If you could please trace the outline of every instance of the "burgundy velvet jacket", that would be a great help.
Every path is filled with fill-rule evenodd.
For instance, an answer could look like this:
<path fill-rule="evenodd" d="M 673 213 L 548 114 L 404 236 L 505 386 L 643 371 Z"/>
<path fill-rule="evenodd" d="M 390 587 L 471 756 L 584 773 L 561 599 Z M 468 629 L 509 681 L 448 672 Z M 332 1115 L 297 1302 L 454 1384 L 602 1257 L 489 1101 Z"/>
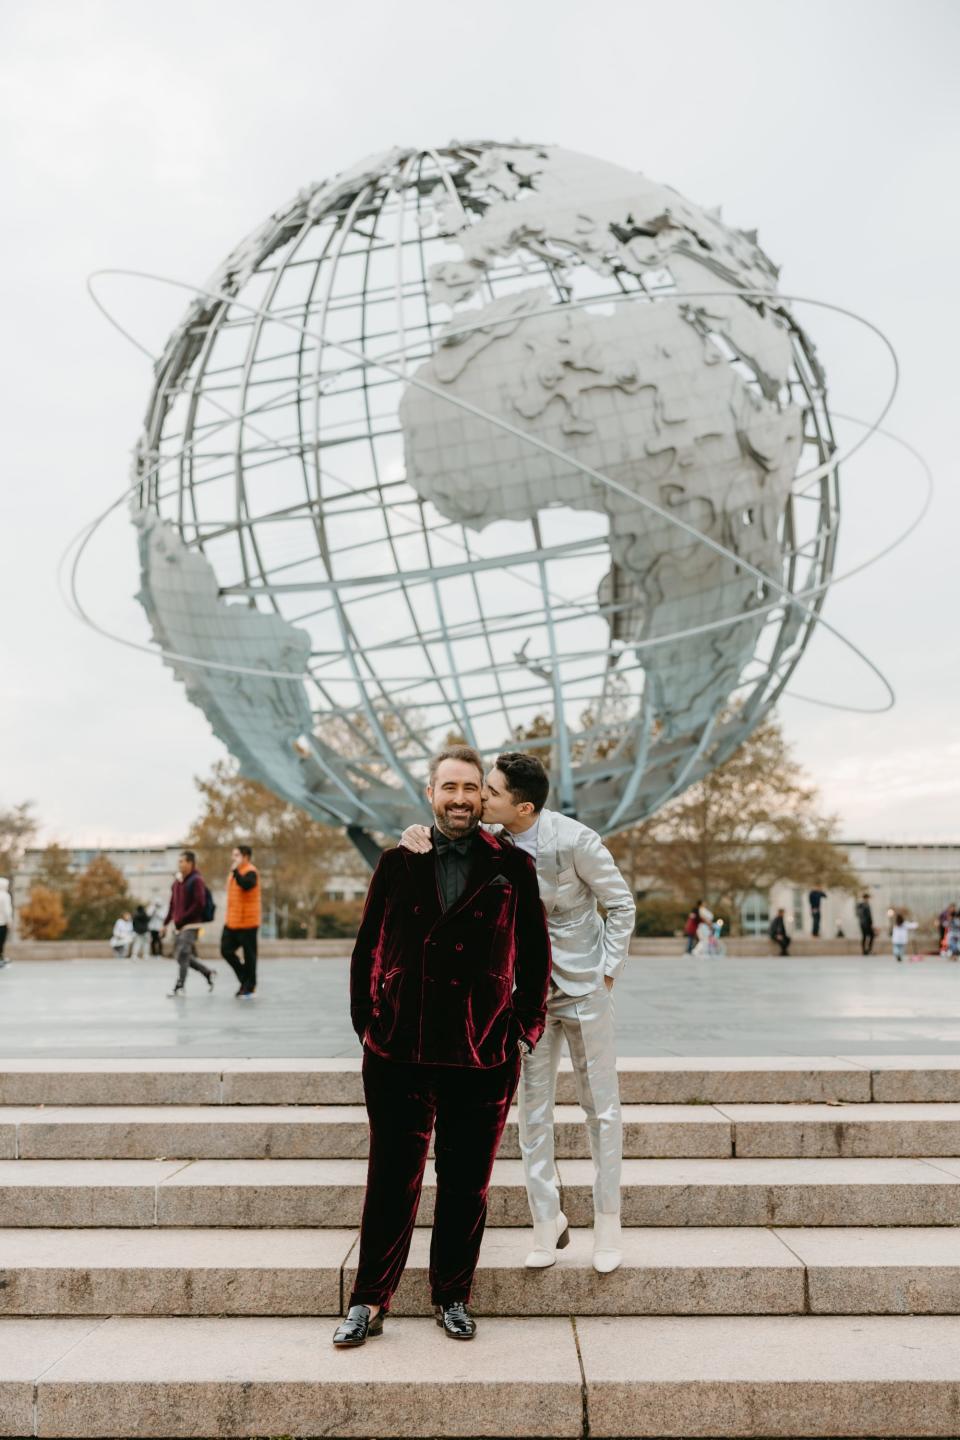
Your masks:
<path fill-rule="evenodd" d="M 543 1032 L 551 961 L 550 946 L 535 866 L 529 855 L 478 830 L 470 873 L 461 899 L 445 913 L 441 906 L 433 851 L 419 855 L 400 847 L 383 853 L 371 882 L 351 964 L 351 1019 L 359 1038 L 378 1055 L 394 1061 L 488 1069 L 514 1055 L 520 1037 L 533 1047 Z"/>

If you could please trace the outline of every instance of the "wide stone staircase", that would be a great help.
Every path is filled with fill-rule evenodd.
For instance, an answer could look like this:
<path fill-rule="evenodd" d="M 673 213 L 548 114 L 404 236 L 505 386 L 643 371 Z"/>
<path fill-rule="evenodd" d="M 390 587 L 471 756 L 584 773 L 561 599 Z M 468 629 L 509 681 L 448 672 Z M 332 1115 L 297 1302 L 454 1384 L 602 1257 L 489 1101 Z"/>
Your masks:
<path fill-rule="evenodd" d="M 368 1138 L 355 1060 L 0 1061 L 0 1435 L 20 1437 L 619 1436 L 960 1436 L 960 1057 L 775 1059 L 626 1059 L 619 1062 L 625 1111 L 624 1266 L 603 1277 L 590 1268 L 591 1167 L 569 1069 L 561 1070 L 556 1123 L 564 1206 L 575 1232 L 557 1267 L 534 1273 L 522 1268 L 529 1221 L 513 1118 L 497 1162 L 473 1307 L 482 1321 L 472 1345 L 450 1343 L 431 1319 L 425 1271 L 434 1186 L 429 1172 L 409 1268 L 382 1337 L 353 1352 L 334 1352 L 329 1338 L 351 1288 Z"/>

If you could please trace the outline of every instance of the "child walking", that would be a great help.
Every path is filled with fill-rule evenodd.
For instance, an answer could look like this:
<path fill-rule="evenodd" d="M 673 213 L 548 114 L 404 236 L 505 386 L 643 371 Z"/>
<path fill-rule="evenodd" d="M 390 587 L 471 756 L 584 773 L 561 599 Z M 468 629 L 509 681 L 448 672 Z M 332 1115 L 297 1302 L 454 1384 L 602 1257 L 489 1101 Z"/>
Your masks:
<path fill-rule="evenodd" d="M 891 935 L 893 953 L 898 963 L 902 962 L 909 939 L 909 933 L 918 928 L 917 922 L 906 921 L 902 914 L 896 913 L 894 919 L 894 924 L 892 928 Z"/>

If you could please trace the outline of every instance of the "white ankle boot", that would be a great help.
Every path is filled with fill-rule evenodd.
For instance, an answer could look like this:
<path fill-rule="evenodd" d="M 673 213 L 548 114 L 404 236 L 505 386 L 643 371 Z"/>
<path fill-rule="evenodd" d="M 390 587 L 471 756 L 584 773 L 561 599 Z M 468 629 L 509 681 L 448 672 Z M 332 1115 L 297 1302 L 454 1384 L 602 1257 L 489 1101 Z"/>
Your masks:
<path fill-rule="evenodd" d="M 595 1218 L 594 1231 L 593 1266 L 598 1273 L 610 1273 L 618 1268 L 622 1260 L 620 1214 L 610 1214 L 596 1213 Z"/>
<path fill-rule="evenodd" d="M 566 1247 L 569 1243 L 569 1231 L 567 1219 L 561 1212 L 556 1218 L 543 1222 L 535 1222 L 533 1226 L 533 1247 L 527 1255 L 524 1263 L 527 1268 L 546 1268 L 556 1263 L 558 1250 Z"/>

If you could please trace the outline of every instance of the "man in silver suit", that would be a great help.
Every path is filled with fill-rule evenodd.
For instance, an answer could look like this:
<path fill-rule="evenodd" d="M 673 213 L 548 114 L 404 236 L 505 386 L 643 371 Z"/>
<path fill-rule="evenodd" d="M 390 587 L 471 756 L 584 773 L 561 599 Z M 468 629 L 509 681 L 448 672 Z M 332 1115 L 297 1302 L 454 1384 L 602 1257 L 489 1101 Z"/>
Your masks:
<path fill-rule="evenodd" d="M 533 1245 L 524 1262 L 530 1269 L 551 1266 L 570 1238 L 567 1221 L 562 1213 L 555 1159 L 553 1117 L 557 1075 L 564 1039 L 571 1055 L 578 1097 L 585 1114 L 595 1173 L 593 1265 L 601 1273 L 611 1272 L 621 1263 L 620 1198 L 622 1139 L 612 988 L 624 965 L 635 924 L 636 907 L 632 893 L 599 835 L 574 819 L 544 807 L 550 781 L 542 764 L 535 756 L 512 751 L 501 755 L 485 779 L 483 824 L 502 827 L 501 835 L 534 857 L 548 923 L 553 956 L 545 1031 L 535 1050 L 523 1059 L 519 1095 L 520 1145 L 533 1224 Z M 406 831 L 400 842 L 415 850 L 429 849 L 430 831 L 415 825 Z M 599 905 L 606 910 L 606 922 L 600 918 Z"/>

